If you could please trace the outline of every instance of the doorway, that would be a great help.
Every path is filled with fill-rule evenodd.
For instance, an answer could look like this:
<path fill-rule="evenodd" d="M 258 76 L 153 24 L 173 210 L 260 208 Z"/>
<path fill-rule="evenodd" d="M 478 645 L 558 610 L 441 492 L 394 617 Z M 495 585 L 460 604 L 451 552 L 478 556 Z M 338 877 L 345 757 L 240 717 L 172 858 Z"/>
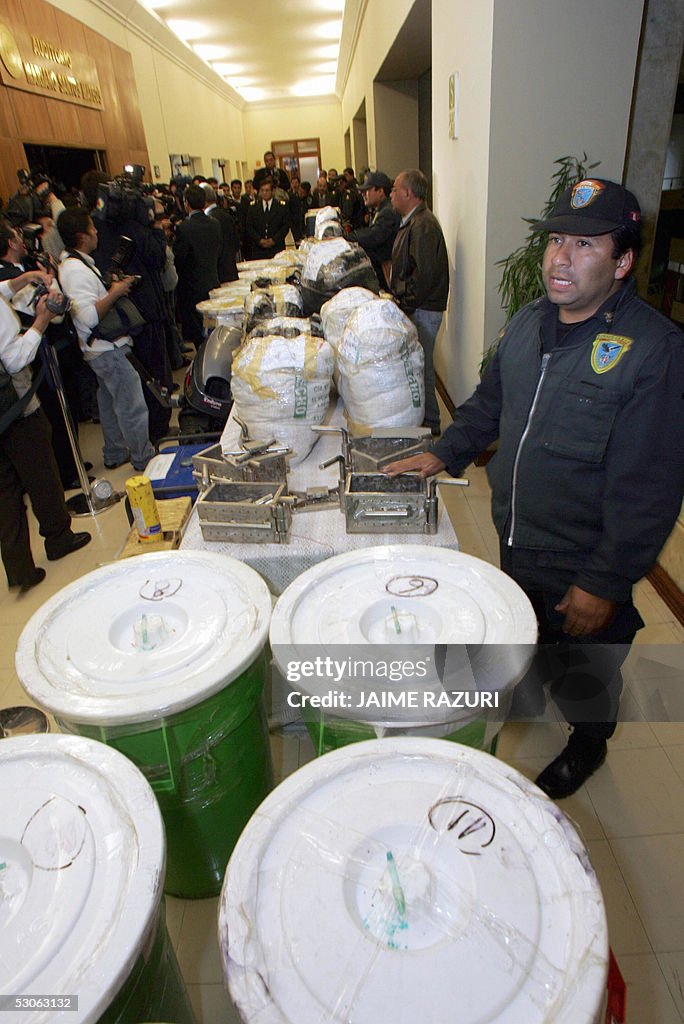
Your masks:
<path fill-rule="evenodd" d="M 92 169 L 107 171 L 105 151 L 98 150 L 23 143 L 29 170 L 47 173 L 55 183 L 57 194 L 61 195 L 80 188 L 80 182 L 83 174 Z"/>
<path fill-rule="evenodd" d="M 299 175 L 301 181 L 309 181 L 314 184 L 320 172 L 321 163 L 320 138 L 302 140 L 292 140 L 273 142 L 271 147 L 279 166 L 287 171 L 290 175 L 294 173 Z"/>

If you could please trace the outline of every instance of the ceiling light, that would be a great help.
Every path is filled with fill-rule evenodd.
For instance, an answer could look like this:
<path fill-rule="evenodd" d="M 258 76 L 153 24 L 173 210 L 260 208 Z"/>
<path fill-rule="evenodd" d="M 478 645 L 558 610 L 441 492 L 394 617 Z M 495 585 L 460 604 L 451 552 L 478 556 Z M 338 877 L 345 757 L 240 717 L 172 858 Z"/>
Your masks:
<path fill-rule="evenodd" d="M 267 98 L 268 96 L 267 90 L 255 87 L 242 86 L 244 87 L 237 87 L 236 90 L 242 97 L 244 99 L 250 102 L 252 101 L 256 101 Z"/>
<path fill-rule="evenodd" d="M 310 59 L 328 59 L 337 61 L 339 57 L 339 44 L 332 44 L 324 46 L 317 47 L 314 52 L 310 55 Z"/>
<path fill-rule="evenodd" d="M 145 8 L 149 10 L 157 10 L 166 7 L 173 6 L 176 2 L 176 0 L 139 0 Z"/>
<path fill-rule="evenodd" d="M 291 94 L 297 96 L 309 96 L 329 94 L 334 92 L 336 81 L 335 76 L 330 75 L 312 78 L 299 82 L 291 87 Z"/>
<path fill-rule="evenodd" d="M 209 33 L 208 27 L 200 23 L 183 19 L 167 19 L 166 23 L 170 30 L 181 39 L 187 42 L 196 39 L 200 39 L 206 37 Z"/>
<path fill-rule="evenodd" d="M 342 22 L 339 20 L 324 22 L 318 25 L 310 25 L 309 27 L 316 38 L 338 40 L 341 38 Z"/>
<path fill-rule="evenodd" d="M 239 76 L 244 70 L 243 66 L 235 64 L 231 64 L 219 61 L 215 62 L 211 60 L 211 66 L 216 73 L 224 77 Z"/>
<path fill-rule="evenodd" d="M 209 61 L 220 60 L 228 56 L 228 52 L 225 47 L 219 45 L 200 43 L 193 46 L 194 51 L 204 61 Z"/>

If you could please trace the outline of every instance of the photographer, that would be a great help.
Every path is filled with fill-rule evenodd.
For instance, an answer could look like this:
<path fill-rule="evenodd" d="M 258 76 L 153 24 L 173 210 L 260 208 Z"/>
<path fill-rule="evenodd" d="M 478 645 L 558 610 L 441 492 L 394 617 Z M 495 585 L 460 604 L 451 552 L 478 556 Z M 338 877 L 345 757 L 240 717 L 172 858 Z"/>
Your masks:
<path fill-rule="evenodd" d="M 165 325 L 167 310 L 161 276 L 166 264 L 166 236 L 154 219 L 154 202 L 151 197 L 143 196 L 135 177 L 125 177 L 112 182 L 104 172 L 92 171 L 84 175 L 81 183 L 84 196 L 97 230 L 98 244 L 94 256 L 96 265 L 106 281 L 113 267 L 119 272 L 140 277 L 131 298 L 146 323 L 133 339 L 133 351 L 150 375 L 170 390 L 173 384 L 171 368 L 167 353 Z M 150 437 L 154 443 L 168 433 L 171 412 L 144 389 L 143 394 L 148 408 Z M 131 239 L 126 248 L 122 247 L 123 239 Z"/>
<path fill-rule="evenodd" d="M 27 493 L 38 522 L 48 561 L 57 560 L 85 546 L 92 538 L 88 532 L 73 533 L 51 445 L 50 428 L 33 390 L 29 365 L 35 356 L 44 332 L 55 315 L 47 307 L 48 296 L 43 295 L 38 302 L 32 326 L 22 335 L 19 319 L 9 305 L 10 298 L 28 284 L 42 282 L 49 287 L 51 276 L 40 271 L 30 271 L 0 283 L 0 392 L 2 396 L 2 408 L 0 412 L 0 550 L 9 586 L 27 590 L 45 579 L 45 570 L 36 567 L 31 553 L 29 531 L 23 495 Z"/>
<path fill-rule="evenodd" d="M 52 445 L 63 488 L 67 490 L 78 488 L 80 484 L 68 433 L 57 394 L 48 380 L 42 379 L 38 385 L 37 392 L 44 412 L 50 423 L 52 434 Z M 68 316 L 58 318 L 49 325 L 47 336 L 56 353 L 64 387 L 65 397 L 71 413 L 75 431 L 78 437 L 78 416 L 73 413 L 79 406 L 79 398 L 75 380 L 83 365 L 82 357 Z M 0 281 L 15 279 L 28 270 L 45 270 L 28 251 L 20 230 L 0 222 Z M 13 307 L 24 327 L 29 327 L 33 320 L 34 312 L 32 304 L 22 309 L 17 299 Z M 86 470 L 93 468 L 91 463 L 86 463 Z M 34 369 L 41 370 L 40 362 Z"/>
<path fill-rule="evenodd" d="M 91 255 L 98 246 L 98 233 L 88 211 L 82 207 L 71 207 L 59 216 L 58 228 L 66 246 L 60 263 L 59 274 L 62 289 L 72 302 L 71 313 L 84 357 L 99 379 L 98 403 L 104 439 L 104 463 L 106 468 L 112 469 L 130 460 L 136 470 L 143 471 L 155 451 L 149 439 L 148 414 L 140 378 L 125 356 L 134 343 L 123 325 L 126 318 L 121 316 L 122 333 L 111 341 L 104 340 L 102 322 L 119 299 L 129 294 L 134 279 L 128 276 L 113 281 L 108 290 Z"/>

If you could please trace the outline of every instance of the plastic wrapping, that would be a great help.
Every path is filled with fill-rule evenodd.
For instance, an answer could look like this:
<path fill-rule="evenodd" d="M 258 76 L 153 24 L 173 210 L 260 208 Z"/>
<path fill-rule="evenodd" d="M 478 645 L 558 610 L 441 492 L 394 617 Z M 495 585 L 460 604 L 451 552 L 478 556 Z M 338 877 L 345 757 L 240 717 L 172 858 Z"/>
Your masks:
<path fill-rule="evenodd" d="M 246 340 L 234 358 L 232 385 L 236 416 L 247 425 L 250 437 L 256 440 L 267 440 L 271 438 L 292 449 L 292 463 L 296 464 L 307 456 L 318 438 L 312 427 L 321 424 L 328 408 L 334 361 L 333 350 L 324 339 L 306 335 L 289 338 L 272 335 Z"/>
<path fill-rule="evenodd" d="M 183 1024 L 195 1024 L 164 926 L 161 899 L 165 865 L 164 829 L 154 794 L 140 772 L 118 752 L 84 738 L 50 735 L 5 739 L 0 746 L 0 796 L 3 840 L 2 847 L 0 922 L 4 951 L 0 963 L 1 993 L 78 995 L 78 1013 L 34 1010 L 9 1015 L 27 1024 L 41 1024 L 71 1016 L 82 1024 L 158 1018 L 164 1011 Z M 132 1010 L 127 1017 L 118 1012 L 124 1004 Z"/>
<path fill-rule="evenodd" d="M 219 935 L 225 978 L 245 1024 L 362 1024 L 458 1021 L 462 1024 L 597 1024 L 607 973 L 608 949 L 606 918 L 600 888 L 583 843 L 562 812 L 519 772 L 479 751 L 438 740 L 400 738 L 356 744 L 309 763 L 283 782 L 260 807 L 240 838 L 226 874 L 219 909 Z"/>
<path fill-rule="evenodd" d="M 33 615 L 20 635 L 16 656 L 17 677 L 34 701 L 65 721 L 99 726 L 138 726 L 141 731 L 156 728 L 154 723 L 191 707 L 221 691 L 253 663 L 266 642 L 271 611 L 269 591 L 257 573 L 234 558 L 208 552 L 176 551 L 144 554 L 133 559 L 116 562 L 81 577 L 54 595 Z"/>
<path fill-rule="evenodd" d="M 402 734 L 444 736 L 479 746 L 490 746 L 504 721 L 513 690 L 531 663 L 537 639 L 537 621 L 529 599 L 515 582 L 497 568 L 473 556 L 445 548 L 409 544 L 372 547 L 335 556 L 301 574 L 278 598 L 271 621 L 270 641 L 275 667 L 305 699 L 301 705 L 315 745 L 321 751 L 373 736 Z M 334 684 L 326 673 L 293 681 L 287 665 L 309 661 L 316 655 L 333 658 L 336 665 Z M 318 714 L 309 713 L 308 699 L 318 700 L 332 689 L 342 699 Z M 386 664 L 396 662 L 392 677 L 360 671 L 368 658 Z M 398 668 L 403 662 L 426 663 L 420 673 L 405 676 Z M 415 694 L 411 700 L 385 703 L 384 692 Z M 436 645 L 448 645 L 438 658 Z M 379 701 L 362 697 L 376 693 Z M 457 691 L 461 699 L 448 698 Z"/>
<path fill-rule="evenodd" d="M 259 322 L 276 316 L 299 317 L 303 315 L 303 301 L 299 289 L 293 285 L 274 285 L 262 290 L 254 291 L 246 298 L 244 306 L 244 331 L 247 335 Z"/>
<path fill-rule="evenodd" d="M 244 280 L 238 280 L 220 286 L 209 291 L 209 298 L 226 299 L 242 296 L 243 298 L 251 291 L 251 282 Z"/>
<path fill-rule="evenodd" d="M 367 302 L 375 300 L 379 297 L 367 289 L 360 287 L 352 287 L 344 289 L 336 294 L 321 307 L 321 319 L 325 338 L 333 347 L 337 351 L 340 345 L 344 329 L 348 318 L 355 309 Z"/>
<path fill-rule="evenodd" d="M 414 426 L 422 424 L 424 416 L 424 357 L 415 326 L 393 301 L 380 300 L 360 305 L 348 317 L 337 352 L 338 386 L 344 400 L 346 415 L 356 430 L 378 427 Z"/>
<path fill-rule="evenodd" d="M 342 228 L 339 208 L 328 206 L 320 209 L 316 214 L 315 218 L 314 237 L 318 240 L 322 240 L 335 237 L 341 237 L 343 233 Z"/>
<path fill-rule="evenodd" d="M 319 318 L 287 317 L 278 316 L 260 322 L 249 333 L 249 339 L 270 336 L 278 336 L 286 338 L 293 338 L 299 335 L 310 335 L 320 338 L 324 337 L 323 329 Z"/>
<path fill-rule="evenodd" d="M 156 792 L 166 828 L 168 847 L 167 891 L 188 898 L 215 895 L 235 840 L 255 807 L 273 785 L 268 736 L 261 702 L 264 680 L 264 650 L 271 610 L 269 590 L 256 572 L 235 559 L 215 554 L 185 551 L 144 555 L 100 569 L 72 583 L 48 601 L 31 619 L 20 636 L 16 660 L 18 679 L 37 702 L 53 712 L 62 729 L 114 746 L 140 768 Z"/>
<path fill-rule="evenodd" d="M 294 268 L 289 265 L 277 264 L 272 260 L 268 266 L 259 271 L 257 275 L 251 280 L 251 290 L 266 289 L 273 285 L 285 284 L 287 280 L 294 272 Z"/>
<path fill-rule="evenodd" d="M 203 324 L 205 331 L 209 331 L 218 326 L 233 327 L 242 327 L 244 316 L 244 309 L 246 293 L 242 292 L 229 292 L 203 301 L 197 304 L 196 308 L 203 318 Z"/>
<path fill-rule="evenodd" d="M 354 286 L 363 287 L 375 293 L 379 290 L 377 276 L 367 255 L 361 247 L 342 238 L 334 238 L 320 242 L 309 250 L 301 275 L 301 287 L 307 313 L 318 312 L 324 302 L 343 289 Z"/>

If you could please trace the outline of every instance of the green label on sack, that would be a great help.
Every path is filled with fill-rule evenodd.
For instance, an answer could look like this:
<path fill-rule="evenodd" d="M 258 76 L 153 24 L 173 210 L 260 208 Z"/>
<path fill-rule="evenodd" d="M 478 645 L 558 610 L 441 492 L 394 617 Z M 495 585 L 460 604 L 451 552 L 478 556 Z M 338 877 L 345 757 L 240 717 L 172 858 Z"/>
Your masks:
<path fill-rule="evenodd" d="M 294 418 L 306 418 L 308 407 L 308 392 L 307 383 L 301 373 L 297 372 L 295 375 L 294 388 Z"/>
<path fill-rule="evenodd" d="M 420 408 L 421 404 L 419 383 L 415 376 L 410 357 L 407 340 L 405 338 L 401 348 L 401 357 L 404 367 L 413 407 Z"/>

